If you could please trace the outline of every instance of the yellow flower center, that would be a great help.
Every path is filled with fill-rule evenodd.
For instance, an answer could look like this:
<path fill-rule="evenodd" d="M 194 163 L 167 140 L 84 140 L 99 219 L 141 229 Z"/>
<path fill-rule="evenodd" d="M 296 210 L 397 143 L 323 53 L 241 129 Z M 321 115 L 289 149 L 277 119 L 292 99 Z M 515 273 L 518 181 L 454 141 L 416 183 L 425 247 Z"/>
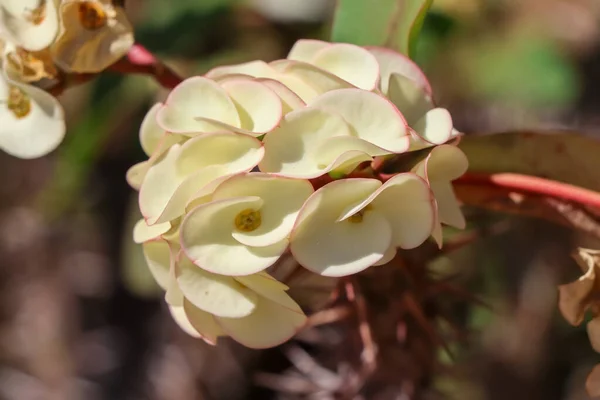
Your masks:
<path fill-rule="evenodd" d="M 13 113 L 16 118 L 20 119 L 26 117 L 31 111 L 31 101 L 29 97 L 23 90 L 18 87 L 11 85 L 9 88 L 9 92 L 8 99 L 6 103 L 9 110 Z"/>
<path fill-rule="evenodd" d="M 371 205 L 367 205 L 366 207 L 354 214 L 350 216 L 347 220 L 352 223 L 361 223 L 363 220 L 364 214 L 371 209 Z"/>
<path fill-rule="evenodd" d="M 255 230 L 260 227 L 262 220 L 260 211 L 251 209 L 245 209 L 237 214 L 235 218 L 235 227 L 239 230 L 245 232 L 250 232 Z"/>
<path fill-rule="evenodd" d="M 107 24 L 108 18 L 106 13 L 103 8 L 101 4 L 95 2 L 89 1 L 83 1 L 79 6 L 78 13 L 80 22 L 83 27 L 88 30 L 97 30 L 103 28 Z"/>
<path fill-rule="evenodd" d="M 46 1 L 48 0 L 42 0 L 39 2 L 39 6 L 32 10 L 29 10 L 27 15 L 25 15 L 26 20 L 30 22 L 35 25 L 39 25 L 43 22 L 46 17 Z"/>

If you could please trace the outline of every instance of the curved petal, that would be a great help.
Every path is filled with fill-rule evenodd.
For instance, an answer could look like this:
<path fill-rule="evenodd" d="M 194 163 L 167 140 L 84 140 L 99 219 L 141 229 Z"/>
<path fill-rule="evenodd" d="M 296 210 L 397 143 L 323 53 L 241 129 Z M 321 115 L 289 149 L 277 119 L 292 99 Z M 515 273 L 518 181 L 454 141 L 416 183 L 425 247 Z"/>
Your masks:
<path fill-rule="evenodd" d="M 151 165 L 149 161 L 143 161 L 132 166 L 127 170 L 126 175 L 126 180 L 130 187 L 134 189 L 139 191 L 143 181 L 147 173 L 147 172 Z"/>
<path fill-rule="evenodd" d="M 286 239 L 293 227 L 298 213 L 305 201 L 315 191 L 309 181 L 274 176 L 261 173 L 246 173 L 232 177 L 220 184 L 213 194 L 213 200 L 218 200 L 251 196 L 259 197 L 264 202 L 260 208 L 261 218 L 261 225 L 256 229 L 249 232 L 234 230 L 232 236 L 241 243 L 248 246 L 261 247 L 268 246 Z"/>
<path fill-rule="evenodd" d="M 163 290 L 167 290 L 169 285 L 171 264 L 173 260 L 173 255 L 168 242 L 164 240 L 156 240 L 143 243 L 142 247 L 144 256 L 149 269 L 152 275 L 158 284 Z"/>
<path fill-rule="evenodd" d="M 144 219 L 140 219 L 135 225 L 133 229 L 133 238 L 134 242 L 139 244 L 156 238 L 167 232 L 171 229 L 171 224 L 167 222 L 161 224 L 157 224 L 149 226 Z"/>
<path fill-rule="evenodd" d="M 78 73 L 96 73 L 102 71 L 125 55 L 134 43 L 133 29 L 122 7 L 114 6 L 108 1 L 96 1 L 83 5 L 81 1 L 66 1 L 61 4 L 60 11 L 61 27 L 60 32 L 51 48 L 55 62 L 65 70 Z M 82 18 L 81 7 L 89 7 L 94 10 L 99 20 L 95 22 L 99 27 L 88 27 Z"/>
<path fill-rule="evenodd" d="M 63 110 L 58 100 L 48 93 L 36 87 L 11 81 L 0 74 L 0 119 L 1 123 L 0 134 L 0 148 L 9 154 L 20 158 L 29 159 L 43 156 L 54 150 L 63 140 L 66 130 Z"/>
<path fill-rule="evenodd" d="M 339 113 L 347 122 L 358 137 L 392 153 L 401 153 L 409 149 L 410 139 L 405 120 L 396 107 L 385 98 L 375 93 L 357 89 L 342 89 L 329 92 L 316 98 L 309 106 Z"/>
<path fill-rule="evenodd" d="M 314 108 L 306 108 L 292 112 L 285 116 L 278 128 L 266 135 L 263 141 L 265 148 L 265 156 L 259 164 L 260 171 L 280 174 L 278 175 L 300 178 L 314 178 L 327 172 L 327 165 L 321 164 L 315 159 L 316 151 L 324 140 L 336 136 L 347 136 L 351 134 L 348 124 L 338 115 L 334 112 L 329 112 Z"/>
<path fill-rule="evenodd" d="M 161 103 L 156 103 L 147 113 L 141 124 L 139 134 L 139 138 L 142 148 L 146 154 L 150 157 L 161 141 L 165 133 L 165 131 L 160 127 L 156 121 L 157 114 L 162 105 Z"/>
<path fill-rule="evenodd" d="M 345 88 L 355 88 L 352 84 L 337 76 L 314 65 L 298 61 L 287 60 L 283 60 L 277 64 L 277 68 L 286 76 L 295 77 L 312 88 L 315 94 L 319 95 L 333 90 Z M 292 90 L 296 91 L 292 81 L 292 85 L 288 85 L 288 81 L 279 79 L 285 84 L 289 86 Z M 307 103 L 310 99 L 303 98 L 302 94 L 297 92 Z"/>
<path fill-rule="evenodd" d="M 265 61 L 258 60 L 248 62 L 234 65 L 221 66 L 212 69 L 205 74 L 206 78 L 214 79 L 230 75 L 236 75 L 241 74 L 257 78 L 268 78 L 275 79 L 277 75 L 277 71 L 270 66 Z"/>
<path fill-rule="evenodd" d="M 239 79 L 230 79 L 221 83 L 221 85 L 227 92 L 233 101 L 237 108 L 241 124 L 240 128 L 246 133 L 250 133 L 259 136 L 275 128 L 281 119 L 283 111 L 282 102 L 278 95 L 266 85 L 258 81 Z"/>
<path fill-rule="evenodd" d="M 286 293 L 287 287 L 269 276 L 265 277 L 266 274 L 252 274 L 252 275 L 236 277 L 235 279 L 261 296 L 270 300 L 285 308 L 298 313 L 303 314 L 303 312 L 299 305 Z"/>
<path fill-rule="evenodd" d="M 374 209 L 382 213 L 389 222 L 392 229 L 392 244 L 404 249 L 412 249 L 422 244 L 432 233 L 435 221 L 435 205 L 433 196 L 427 182 L 413 173 L 400 173 L 390 179 L 377 191 L 371 204 Z"/>
<path fill-rule="evenodd" d="M 449 181 L 436 181 L 430 183 L 437 204 L 439 221 L 444 224 L 460 229 L 464 229 L 466 226 L 466 222 L 458 201 L 454 192 L 452 185 Z"/>
<path fill-rule="evenodd" d="M 230 277 L 210 273 L 196 266 L 183 256 L 178 263 L 177 274 L 177 282 L 186 299 L 194 305 L 204 311 L 220 317 L 241 318 L 249 315 L 254 312 L 258 302 L 258 295 L 251 290 L 245 287 Z"/>
<path fill-rule="evenodd" d="M 183 81 L 172 90 L 163 107 L 157 112 L 157 123 L 167 132 L 187 134 L 221 131 L 223 126 L 215 126 L 210 119 L 237 128 L 241 128 L 241 123 L 236 106 L 225 90 L 218 83 L 203 77 L 192 77 Z"/>
<path fill-rule="evenodd" d="M 253 313 L 244 318 L 217 318 L 217 321 L 224 331 L 235 340 L 247 347 L 259 349 L 273 347 L 285 342 L 295 335 L 299 329 L 303 327 L 306 321 L 306 317 L 304 314 L 292 311 L 262 296 L 258 301 L 256 308 Z"/>
<path fill-rule="evenodd" d="M 2 0 L 0 3 L 0 36 L 7 36 L 9 41 L 29 51 L 39 51 L 49 46 L 54 40 L 58 32 L 59 19 L 55 1 L 49 0 L 41 2 L 38 0 Z"/>
<path fill-rule="evenodd" d="M 404 76 L 414 81 L 426 91 L 430 96 L 432 92 L 430 84 L 425 75 L 418 65 L 408 57 L 393 50 L 387 48 L 377 47 L 366 47 L 377 60 L 380 70 L 380 87 L 382 92 L 387 95 L 389 82 L 391 74 L 396 73 Z"/>
<path fill-rule="evenodd" d="M 185 315 L 189 323 L 200 335 L 207 343 L 215 345 L 219 336 L 225 335 L 225 333 L 218 323 L 213 315 L 202 310 L 195 306 L 189 301 L 184 299 L 183 308 Z"/>
<path fill-rule="evenodd" d="M 434 108 L 433 100 L 430 93 L 426 92 L 420 85 L 413 80 L 405 76 L 395 73 L 390 76 L 389 83 L 389 87 L 387 96 L 390 100 L 400 111 L 409 125 L 413 125 L 419 121 L 428 111 Z"/>
<path fill-rule="evenodd" d="M 327 276 L 345 276 L 361 271 L 378 262 L 389 248 L 392 237 L 390 225 L 381 214 L 372 210 L 365 212 L 358 218 L 350 218 L 341 221 L 337 219 L 346 210 L 360 204 L 377 190 L 382 183 L 373 179 L 343 179 L 328 184 L 318 190 L 308 199 L 300 213 L 295 227 L 290 238 L 290 249 L 298 263 L 316 273 Z"/>
<path fill-rule="evenodd" d="M 423 116 L 413 124 L 412 128 L 425 142 L 435 145 L 443 144 L 448 141 L 451 137 L 453 126 L 451 115 L 446 109 L 440 108 L 435 108 L 430 110 Z"/>
<path fill-rule="evenodd" d="M 194 327 L 191 323 L 189 319 L 186 314 L 183 306 L 175 306 L 169 305 L 168 308 L 172 318 L 177 325 L 186 333 L 191 336 L 195 338 L 201 338 L 202 336 Z"/>
<path fill-rule="evenodd" d="M 350 44 L 336 43 L 322 49 L 314 55 L 311 63 L 339 77 L 357 87 L 362 89 L 369 90 L 375 89 L 379 81 L 379 66 L 377 60 L 369 51 L 357 46 Z"/>
<path fill-rule="evenodd" d="M 246 275 L 262 271 L 275 263 L 287 247 L 288 243 L 285 239 L 264 247 L 252 247 L 244 245 L 235 239 L 232 234 L 235 229 L 235 220 L 237 215 L 244 210 L 259 210 L 264 202 L 259 197 L 249 196 L 215 201 L 199 206 L 191 211 L 184 220 L 181 227 L 181 244 L 186 254 L 196 265 L 210 272 L 231 276 Z"/>
<path fill-rule="evenodd" d="M 458 178 L 464 174 L 468 168 L 468 159 L 461 149 L 452 145 L 442 145 L 434 147 L 428 156 L 423 162 L 426 168 L 426 175 L 425 179 L 430 182 L 443 181 L 450 181 Z"/>
<path fill-rule="evenodd" d="M 310 63 L 318 52 L 333 45 L 331 43 L 319 40 L 309 39 L 300 39 L 293 45 L 286 59 L 300 61 Z"/>
<path fill-rule="evenodd" d="M 383 257 L 377 263 L 373 264 L 373 266 L 377 266 L 384 265 L 393 260 L 397 252 L 397 250 L 396 246 L 392 245 L 386 251 Z"/>
<path fill-rule="evenodd" d="M 306 103 L 302 100 L 300 96 L 298 95 L 287 86 L 281 82 L 273 79 L 258 79 L 257 81 L 261 82 L 272 90 L 278 95 L 282 102 L 283 108 L 283 116 L 289 112 L 299 108 L 305 107 Z"/>

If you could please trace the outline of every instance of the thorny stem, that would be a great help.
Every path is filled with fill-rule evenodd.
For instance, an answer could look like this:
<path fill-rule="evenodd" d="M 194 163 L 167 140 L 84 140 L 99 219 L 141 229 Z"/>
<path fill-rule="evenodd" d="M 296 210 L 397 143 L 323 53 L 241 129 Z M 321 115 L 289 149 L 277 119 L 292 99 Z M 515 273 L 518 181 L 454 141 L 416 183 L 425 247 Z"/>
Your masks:
<path fill-rule="evenodd" d="M 143 46 L 139 44 L 134 44 L 124 58 L 118 61 L 109 68 L 113 71 L 124 74 L 143 74 L 152 76 L 160 85 L 166 88 L 172 89 L 184 80 L 181 77 L 157 58 Z"/>
<path fill-rule="evenodd" d="M 468 173 L 453 182 L 457 185 L 463 184 L 467 185 L 488 186 L 506 189 L 511 191 L 559 199 L 564 200 L 582 205 L 600 209 L 600 193 L 572 185 L 552 180 L 526 175 L 509 173 L 485 174 L 479 173 Z"/>

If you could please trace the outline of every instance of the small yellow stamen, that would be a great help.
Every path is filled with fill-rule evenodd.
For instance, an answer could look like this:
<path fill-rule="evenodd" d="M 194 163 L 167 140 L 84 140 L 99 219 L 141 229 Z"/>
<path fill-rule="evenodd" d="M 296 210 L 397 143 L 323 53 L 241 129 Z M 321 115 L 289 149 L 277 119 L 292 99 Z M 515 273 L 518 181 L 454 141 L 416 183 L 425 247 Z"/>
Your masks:
<path fill-rule="evenodd" d="M 352 223 L 362 223 L 365 212 L 371 209 L 371 205 L 368 205 L 356 213 L 347 218 L 348 221 Z"/>
<path fill-rule="evenodd" d="M 9 88 L 9 92 L 8 99 L 6 103 L 9 110 L 14 114 L 16 118 L 20 119 L 26 117 L 31 111 L 31 101 L 29 97 L 23 90 L 18 87 L 11 85 Z"/>
<path fill-rule="evenodd" d="M 245 232 L 250 232 L 255 230 L 260 227 L 262 220 L 260 211 L 251 209 L 246 209 L 237 214 L 235 218 L 235 227 L 239 230 Z"/>
<path fill-rule="evenodd" d="M 97 30 L 102 28 L 106 25 L 108 21 L 108 17 L 101 4 L 91 1 L 83 1 L 79 6 L 78 13 L 80 22 L 85 29 L 90 30 Z"/>

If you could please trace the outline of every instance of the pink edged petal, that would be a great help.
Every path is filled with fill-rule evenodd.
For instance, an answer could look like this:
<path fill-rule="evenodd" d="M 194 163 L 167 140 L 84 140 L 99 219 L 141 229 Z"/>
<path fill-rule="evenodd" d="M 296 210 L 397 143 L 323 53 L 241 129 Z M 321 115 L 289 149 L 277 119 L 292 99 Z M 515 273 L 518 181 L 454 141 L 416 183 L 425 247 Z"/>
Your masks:
<path fill-rule="evenodd" d="M 373 179 L 345 179 L 332 182 L 318 190 L 308 199 L 300 213 L 295 227 L 290 238 L 290 249 L 296 260 L 307 269 L 324 276 L 344 276 L 359 272 L 378 262 L 384 255 L 390 245 L 392 234 L 390 226 L 383 215 L 373 210 L 365 211 L 361 220 L 350 219 L 339 221 L 338 218 L 344 211 L 362 203 L 381 186 L 381 182 Z"/>
<path fill-rule="evenodd" d="M 389 83 L 389 87 L 387 96 L 390 100 L 400 111 L 409 125 L 413 125 L 417 122 L 429 111 L 435 107 L 431 95 L 413 80 L 405 76 L 394 73 L 390 76 Z"/>
<path fill-rule="evenodd" d="M 333 45 L 331 43 L 319 40 L 309 39 L 300 39 L 294 44 L 292 48 L 288 54 L 287 59 L 292 60 L 301 61 L 305 62 L 310 63 L 316 54 L 320 51 Z"/>
<path fill-rule="evenodd" d="M 166 131 L 174 133 L 188 134 L 220 131 L 222 126 L 217 126 L 209 120 L 217 121 L 223 124 L 227 124 L 237 128 L 241 128 L 241 123 L 236 106 L 225 90 L 214 81 L 203 77 L 193 77 L 185 80 L 175 87 L 169 95 L 164 106 L 157 113 L 157 123 Z"/>
<path fill-rule="evenodd" d="M 195 306 L 189 301 L 184 299 L 183 306 L 184 313 L 189 323 L 199 334 L 201 338 L 209 344 L 216 345 L 218 337 L 225 335 L 225 333 L 218 323 L 213 315 L 202 310 Z"/>
<path fill-rule="evenodd" d="M 151 165 L 149 161 L 144 161 L 134 165 L 127 170 L 126 175 L 126 180 L 130 187 L 134 189 L 139 191 L 147 172 Z"/>
<path fill-rule="evenodd" d="M 134 242 L 139 244 L 156 238 L 167 232 L 171 229 L 171 224 L 167 222 L 160 224 L 156 224 L 151 226 L 147 225 L 146 220 L 140 219 L 135 225 L 133 231 L 133 238 Z"/>
<path fill-rule="evenodd" d="M 227 92 L 233 101 L 238 111 L 240 122 L 240 128 L 245 131 L 257 135 L 261 135 L 275 128 L 281 119 L 283 111 L 282 102 L 278 95 L 266 85 L 258 81 L 243 79 L 233 79 L 223 82 L 221 85 Z M 209 116 L 208 118 L 215 119 Z"/>
<path fill-rule="evenodd" d="M 446 109 L 440 108 L 434 108 L 428 112 L 416 122 L 412 126 L 415 132 L 426 142 L 435 145 L 443 144 L 450 139 L 453 128 L 453 122 L 450 114 Z"/>
<path fill-rule="evenodd" d="M 319 95 L 336 89 L 349 88 L 354 88 L 354 85 L 337 76 L 314 65 L 302 62 L 289 60 L 278 63 L 277 67 L 285 77 L 288 76 L 299 80 L 310 87 L 314 90 L 313 95 Z M 298 88 L 302 91 L 296 91 L 299 85 L 295 84 L 293 80 L 289 81 L 285 79 L 278 79 L 288 86 L 300 96 L 303 100 L 307 102 L 313 99 L 305 96 L 312 94 L 302 88 Z"/>
<path fill-rule="evenodd" d="M 306 103 L 293 91 L 287 86 L 279 81 L 272 79 L 258 79 L 257 81 L 261 82 L 272 90 L 278 95 L 282 102 L 283 110 L 284 115 L 293 110 L 307 106 Z"/>
<path fill-rule="evenodd" d="M 233 231 L 232 236 L 241 243 L 248 246 L 261 247 L 269 246 L 286 239 L 292 229 L 298 213 L 305 201 L 314 191 L 313 187 L 309 181 L 274 176 L 262 173 L 247 173 L 231 177 L 220 185 L 213 194 L 213 200 L 218 200 L 251 196 L 259 197 L 263 203 L 259 209 L 261 214 L 261 223 L 259 227 L 251 232 Z"/>
<path fill-rule="evenodd" d="M 452 226 L 459 229 L 464 229 L 466 226 L 466 222 L 461 210 L 460 206 L 453 189 L 452 184 L 448 181 L 443 182 L 441 181 L 436 181 L 430 183 L 433 192 L 438 206 L 439 221 L 444 224 Z"/>
<path fill-rule="evenodd" d="M 235 279 L 261 296 L 266 298 L 289 310 L 302 314 L 303 313 L 299 305 L 286 293 L 287 287 L 268 275 L 266 277 L 261 274 L 251 274 L 253 275 L 235 277 Z"/>
<path fill-rule="evenodd" d="M 299 178 L 314 178 L 327 172 L 327 165 L 322 165 L 315 159 L 316 151 L 324 140 L 336 136 L 350 136 L 350 128 L 343 118 L 334 112 L 330 112 L 314 108 L 304 108 L 290 113 L 285 116 L 278 128 L 267 134 L 263 140 L 265 148 L 265 156 L 259 164 L 260 171 L 274 173 L 283 176 Z"/>
<path fill-rule="evenodd" d="M 349 44 L 336 43 L 330 46 L 325 47 L 315 54 L 311 63 L 339 77 L 357 87 L 366 90 L 371 90 L 375 89 L 379 81 L 379 66 L 375 57 L 367 50 L 355 45 Z"/>
<path fill-rule="evenodd" d="M 408 150 L 410 142 L 409 130 L 403 117 L 396 107 L 385 98 L 372 92 L 358 89 L 341 89 L 326 93 L 316 98 L 309 106 L 322 109 L 340 114 L 350 126 L 358 137 L 381 148 L 394 153 L 401 153 Z"/>
<path fill-rule="evenodd" d="M 262 296 L 258 301 L 256 308 L 253 313 L 244 318 L 217 318 L 217 322 L 229 336 L 246 347 L 259 349 L 273 347 L 281 344 L 287 341 L 295 335 L 304 325 L 306 321 L 306 315 L 288 309 Z"/>
<path fill-rule="evenodd" d="M 452 145 L 441 145 L 432 149 L 432 150 L 425 161 L 427 171 L 427 175 L 426 179 L 430 182 L 439 181 L 450 181 L 458 178 L 464 174 L 468 168 L 468 159 L 461 149 Z"/>
<path fill-rule="evenodd" d="M 228 75 L 237 75 L 241 74 L 257 78 L 276 78 L 277 74 L 277 71 L 263 61 L 257 60 L 240 64 L 223 66 L 217 67 L 212 69 L 205 74 L 205 77 L 212 79 L 216 79 Z"/>
<path fill-rule="evenodd" d="M 186 314 L 183 306 L 175 306 L 169 305 L 168 308 L 171 315 L 175 323 L 186 333 L 191 336 L 195 338 L 202 338 L 201 334 L 195 329 L 189 320 Z"/>
<path fill-rule="evenodd" d="M 139 138 L 142 148 L 146 154 L 146 155 L 151 156 L 154 151 L 158 146 L 165 132 L 158 124 L 156 120 L 157 114 L 162 106 L 162 103 L 156 103 L 147 113 L 142 122 L 140 127 Z"/>
<path fill-rule="evenodd" d="M 149 269 L 152 275 L 158 284 L 163 290 L 167 290 L 170 278 L 169 276 L 172 262 L 174 256 L 171 247 L 167 241 L 159 239 L 143 243 L 142 247 L 144 256 Z"/>
<path fill-rule="evenodd" d="M 280 241 L 264 247 L 252 247 L 244 245 L 235 239 L 232 234 L 235 229 L 235 218 L 241 211 L 249 209 L 256 210 L 262 206 L 263 202 L 258 196 L 248 196 L 214 201 L 197 207 L 190 212 L 183 221 L 180 232 L 180 238 L 183 249 L 188 257 L 197 265 L 207 271 L 220 274 L 232 276 L 246 275 L 262 271 L 275 263 L 287 247 L 288 243 L 286 239 Z"/>
<path fill-rule="evenodd" d="M 377 47 L 367 47 L 367 50 L 371 52 L 378 62 L 380 70 L 380 87 L 382 92 L 387 95 L 389 82 L 391 74 L 396 73 L 404 76 L 414 81 L 431 95 L 432 91 L 430 84 L 424 73 L 416 63 L 406 56 L 387 48 Z"/>
<path fill-rule="evenodd" d="M 254 312 L 258 302 L 258 297 L 256 293 L 242 285 L 230 277 L 221 275 L 213 274 L 202 269 L 195 265 L 185 257 L 181 257 L 177 265 L 177 282 L 186 299 L 194 305 L 204 311 L 220 317 L 241 318 L 249 315 Z"/>
<path fill-rule="evenodd" d="M 435 221 L 435 200 L 426 181 L 414 173 L 400 173 L 390 179 L 377 191 L 371 204 L 374 210 L 381 212 L 390 223 L 393 237 L 392 244 L 404 249 L 411 249 L 419 246 L 431 235 Z"/>

